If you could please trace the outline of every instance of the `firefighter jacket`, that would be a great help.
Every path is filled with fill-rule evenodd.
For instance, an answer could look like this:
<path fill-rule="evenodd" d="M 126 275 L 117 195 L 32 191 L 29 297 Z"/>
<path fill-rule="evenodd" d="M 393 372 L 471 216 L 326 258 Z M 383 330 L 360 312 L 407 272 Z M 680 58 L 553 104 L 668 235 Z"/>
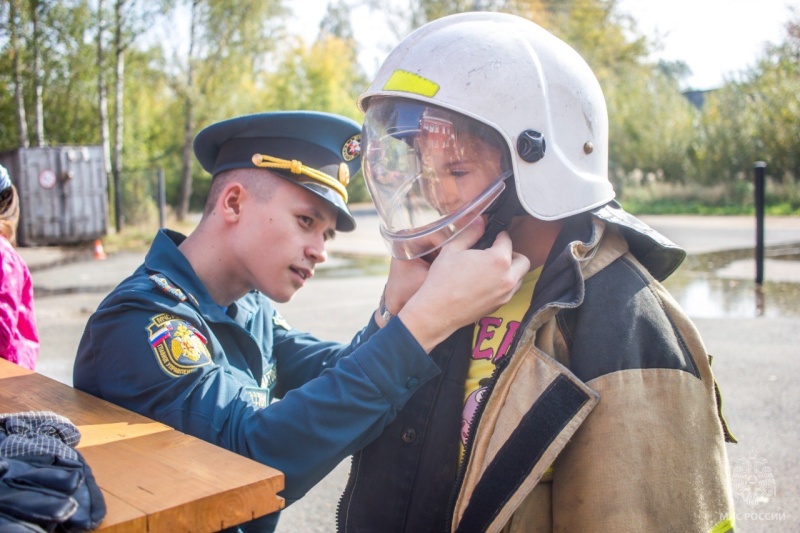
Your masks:
<path fill-rule="evenodd" d="M 530 533 L 587 531 L 632 532 L 648 531 L 725 532 L 733 529 L 733 505 L 725 441 L 732 440 L 722 418 L 710 361 L 696 328 L 660 283 L 682 263 L 686 253 L 613 203 L 592 212 L 569 218 L 553 247 L 509 355 L 498 362 L 489 391 L 476 415 L 462 460 L 458 460 L 461 413 L 472 335 L 471 328 L 461 329 L 431 354 L 443 372 L 420 389 L 382 436 L 353 457 L 351 474 L 337 513 L 338 529 L 346 532 L 505 531 Z"/>

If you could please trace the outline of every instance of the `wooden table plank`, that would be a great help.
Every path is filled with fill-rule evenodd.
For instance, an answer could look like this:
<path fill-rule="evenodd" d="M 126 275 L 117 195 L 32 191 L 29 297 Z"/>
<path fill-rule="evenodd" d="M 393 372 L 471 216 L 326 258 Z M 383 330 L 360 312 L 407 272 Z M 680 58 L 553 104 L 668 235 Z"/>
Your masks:
<path fill-rule="evenodd" d="M 101 488 L 106 506 L 107 511 L 106 516 L 98 528 L 104 531 L 104 533 L 139 533 L 148 531 L 148 517 L 145 512 L 132 506 L 125 501 L 109 493 Z"/>
<path fill-rule="evenodd" d="M 274 475 L 275 471 L 257 463 L 253 465 L 241 462 L 236 454 L 219 454 L 219 448 L 203 441 L 173 431 L 139 437 L 101 446 L 88 447 L 82 450 L 88 462 L 101 473 L 95 474 L 99 484 L 109 493 L 125 497 L 127 502 L 151 515 L 162 509 L 166 500 L 177 506 L 201 500 L 205 502 L 197 519 L 206 523 L 207 508 L 217 506 L 216 499 L 226 501 L 230 499 L 232 490 L 249 497 L 230 512 L 235 515 L 228 520 L 255 515 L 260 516 L 279 509 L 277 503 L 263 496 L 276 493 L 283 488 L 282 478 Z"/>
<path fill-rule="evenodd" d="M 0 412 L 52 411 L 66 417 L 80 429 L 82 437 L 78 446 L 90 467 L 106 499 L 108 513 L 100 528 L 112 531 L 215 531 L 283 508 L 284 500 L 276 495 L 283 487 L 283 475 L 276 470 L 224 449 L 175 430 L 167 426 L 0 359 Z"/>
<path fill-rule="evenodd" d="M 50 410 L 68 418 L 77 426 L 112 423 L 145 424 L 158 424 L 165 431 L 173 430 L 168 426 L 159 423 L 133 412 L 36 373 L 22 369 L 26 373 L 21 373 L 17 370 L 7 373 L 8 366 L 19 367 L 0 359 L 0 378 L 2 382 L 0 389 L 0 397 L 6 404 L 24 406 L 29 410 Z"/>

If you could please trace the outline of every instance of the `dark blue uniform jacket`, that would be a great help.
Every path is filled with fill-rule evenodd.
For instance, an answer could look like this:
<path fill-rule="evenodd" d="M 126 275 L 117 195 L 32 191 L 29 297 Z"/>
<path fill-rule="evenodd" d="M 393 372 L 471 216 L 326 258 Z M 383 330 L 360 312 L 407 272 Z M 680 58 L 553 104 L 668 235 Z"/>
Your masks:
<path fill-rule="evenodd" d="M 439 371 L 398 318 L 380 330 L 373 320 L 347 345 L 322 341 L 291 328 L 261 293 L 251 292 L 225 309 L 215 303 L 177 246 L 186 237 L 166 229 L 157 235 L 143 265 L 106 297 L 86 325 L 75 362 L 73 381 L 75 387 L 200 438 L 273 467 L 286 474 L 283 495 L 289 503 L 301 497 L 343 459 L 378 436 L 416 389 Z"/>

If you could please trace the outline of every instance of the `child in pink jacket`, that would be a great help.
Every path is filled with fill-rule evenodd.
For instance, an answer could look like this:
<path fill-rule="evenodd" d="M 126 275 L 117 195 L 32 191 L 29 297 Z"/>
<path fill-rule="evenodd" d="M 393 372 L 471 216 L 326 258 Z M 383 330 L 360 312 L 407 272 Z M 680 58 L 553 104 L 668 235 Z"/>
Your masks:
<path fill-rule="evenodd" d="M 39 348 L 39 339 L 33 304 L 33 287 L 29 270 L 25 262 L 15 249 L 16 239 L 16 231 L 19 215 L 19 205 L 17 193 L 5 168 L 0 164 L 0 357 L 24 367 L 33 370 L 37 361 Z"/>

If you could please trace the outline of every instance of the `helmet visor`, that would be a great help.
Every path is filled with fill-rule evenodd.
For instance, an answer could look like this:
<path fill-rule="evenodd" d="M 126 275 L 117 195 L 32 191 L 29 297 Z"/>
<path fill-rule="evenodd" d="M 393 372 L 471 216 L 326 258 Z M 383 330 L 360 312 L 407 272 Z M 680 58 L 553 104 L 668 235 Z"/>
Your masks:
<path fill-rule="evenodd" d="M 503 181 L 512 174 L 507 142 L 496 130 L 479 121 L 445 109 L 400 98 L 374 97 L 369 100 L 364 126 L 363 137 L 364 176 L 369 191 L 381 219 L 381 231 L 395 257 L 407 260 L 425 255 L 442 246 L 488 208 L 504 188 Z"/>

